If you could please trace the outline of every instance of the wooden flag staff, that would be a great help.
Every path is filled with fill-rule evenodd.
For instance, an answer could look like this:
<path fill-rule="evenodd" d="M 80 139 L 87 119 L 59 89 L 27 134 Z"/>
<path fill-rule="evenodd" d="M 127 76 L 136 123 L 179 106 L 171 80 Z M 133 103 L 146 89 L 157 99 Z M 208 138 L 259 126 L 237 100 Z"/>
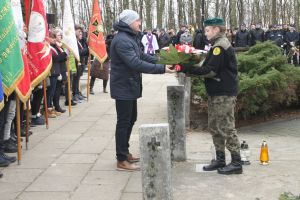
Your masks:
<path fill-rule="evenodd" d="M 88 63 L 88 71 L 87 84 L 86 89 L 87 87 L 87 101 L 89 101 L 90 87 L 90 80 L 91 66 L 91 55 L 89 52 Z"/>
<path fill-rule="evenodd" d="M 26 150 L 28 150 L 29 135 L 29 99 L 26 103 Z"/>
<path fill-rule="evenodd" d="M 67 62 L 67 70 L 68 74 L 67 78 L 68 88 L 68 95 L 67 93 L 68 97 L 68 104 L 69 112 L 69 116 L 71 116 L 71 90 L 70 92 L 71 88 L 70 77 L 71 73 L 70 66 L 70 61 L 68 57 Z"/>
<path fill-rule="evenodd" d="M 46 87 L 47 89 L 46 78 L 43 82 L 43 86 L 44 102 L 44 109 L 45 117 L 46 127 L 47 129 L 49 128 L 48 113 L 47 100 Z"/>
<path fill-rule="evenodd" d="M 17 141 L 17 155 L 18 165 L 22 164 L 21 163 L 21 132 L 20 128 L 21 130 L 20 123 L 20 100 L 17 94 L 16 96 L 16 125 Z"/>

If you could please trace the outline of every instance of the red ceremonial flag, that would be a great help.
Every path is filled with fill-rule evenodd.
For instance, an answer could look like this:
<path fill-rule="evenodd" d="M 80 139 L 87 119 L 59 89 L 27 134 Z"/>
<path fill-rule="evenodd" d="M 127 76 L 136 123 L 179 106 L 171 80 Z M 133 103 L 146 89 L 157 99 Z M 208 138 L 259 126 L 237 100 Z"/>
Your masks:
<path fill-rule="evenodd" d="M 20 82 L 19 82 L 17 86 L 16 91 L 20 99 L 23 103 L 26 103 L 31 94 L 31 84 L 29 71 L 27 57 L 26 50 L 27 52 L 26 43 L 26 35 L 23 29 L 24 29 L 24 25 L 20 0 L 10 0 L 11 2 L 13 13 L 17 31 L 17 33 L 19 37 L 20 51 L 22 52 L 22 56 L 24 65 L 24 67 L 23 71 L 24 75 Z"/>
<path fill-rule="evenodd" d="M 100 63 L 102 63 L 106 60 L 107 56 L 106 46 L 104 37 L 103 32 L 104 32 L 101 14 L 99 5 L 98 0 L 94 0 L 93 5 L 93 12 L 92 17 L 90 21 L 89 28 L 89 32 L 88 37 L 89 35 L 88 43 L 89 49 L 92 55 L 94 55 Z"/>
<path fill-rule="evenodd" d="M 52 54 L 50 49 L 49 38 L 48 25 L 46 19 L 46 15 L 43 0 L 32 0 L 32 8 L 30 16 L 28 32 L 28 57 L 29 69 L 32 87 L 34 87 L 39 84 L 43 80 L 44 80 L 49 73 L 52 65 Z"/>
<path fill-rule="evenodd" d="M 21 80 L 17 86 L 16 91 L 20 99 L 23 103 L 27 103 L 26 102 L 29 98 L 31 94 L 31 84 L 29 68 L 28 63 L 26 51 L 26 49 L 22 49 L 22 55 L 24 66 L 24 76 L 22 80 Z"/>

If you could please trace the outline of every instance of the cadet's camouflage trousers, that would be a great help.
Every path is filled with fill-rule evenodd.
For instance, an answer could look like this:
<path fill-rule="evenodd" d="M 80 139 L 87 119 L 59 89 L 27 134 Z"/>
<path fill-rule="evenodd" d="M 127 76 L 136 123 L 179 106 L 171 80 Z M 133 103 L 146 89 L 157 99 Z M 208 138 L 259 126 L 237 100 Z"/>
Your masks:
<path fill-rule="evenodd" d="M 234 110 L 236 103 L 236 96 L 209 96 L 208 101 L 208 127 L 213 139 L 213 141 L 216 151 L 225 151 L 225 146 L 232 153 L 236 154 L 240 154 L 240 145 L 235 127 L 235 123 Z"/>

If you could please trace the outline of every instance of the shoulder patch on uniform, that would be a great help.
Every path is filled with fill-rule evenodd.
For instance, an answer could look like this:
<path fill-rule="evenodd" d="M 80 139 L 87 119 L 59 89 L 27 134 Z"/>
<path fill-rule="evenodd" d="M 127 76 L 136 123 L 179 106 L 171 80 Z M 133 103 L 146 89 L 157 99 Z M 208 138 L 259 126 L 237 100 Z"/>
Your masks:
<path fill-rule="evenodd" d="M 217 56 L 218 55 L 221 53 L 221 49 L 219 47 L 215 47 L 213 50 L 213 55 Z"/>

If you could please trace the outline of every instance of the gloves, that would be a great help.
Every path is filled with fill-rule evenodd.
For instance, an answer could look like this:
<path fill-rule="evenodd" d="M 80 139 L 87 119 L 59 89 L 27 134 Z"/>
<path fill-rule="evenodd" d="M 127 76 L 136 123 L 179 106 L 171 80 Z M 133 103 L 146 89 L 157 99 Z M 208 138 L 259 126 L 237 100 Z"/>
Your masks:
<path fill-rule="evenodd" d="M 57 80 L 61 81 L 62 79 L 62 75 L 60 74 L 57 78 Z"/>

